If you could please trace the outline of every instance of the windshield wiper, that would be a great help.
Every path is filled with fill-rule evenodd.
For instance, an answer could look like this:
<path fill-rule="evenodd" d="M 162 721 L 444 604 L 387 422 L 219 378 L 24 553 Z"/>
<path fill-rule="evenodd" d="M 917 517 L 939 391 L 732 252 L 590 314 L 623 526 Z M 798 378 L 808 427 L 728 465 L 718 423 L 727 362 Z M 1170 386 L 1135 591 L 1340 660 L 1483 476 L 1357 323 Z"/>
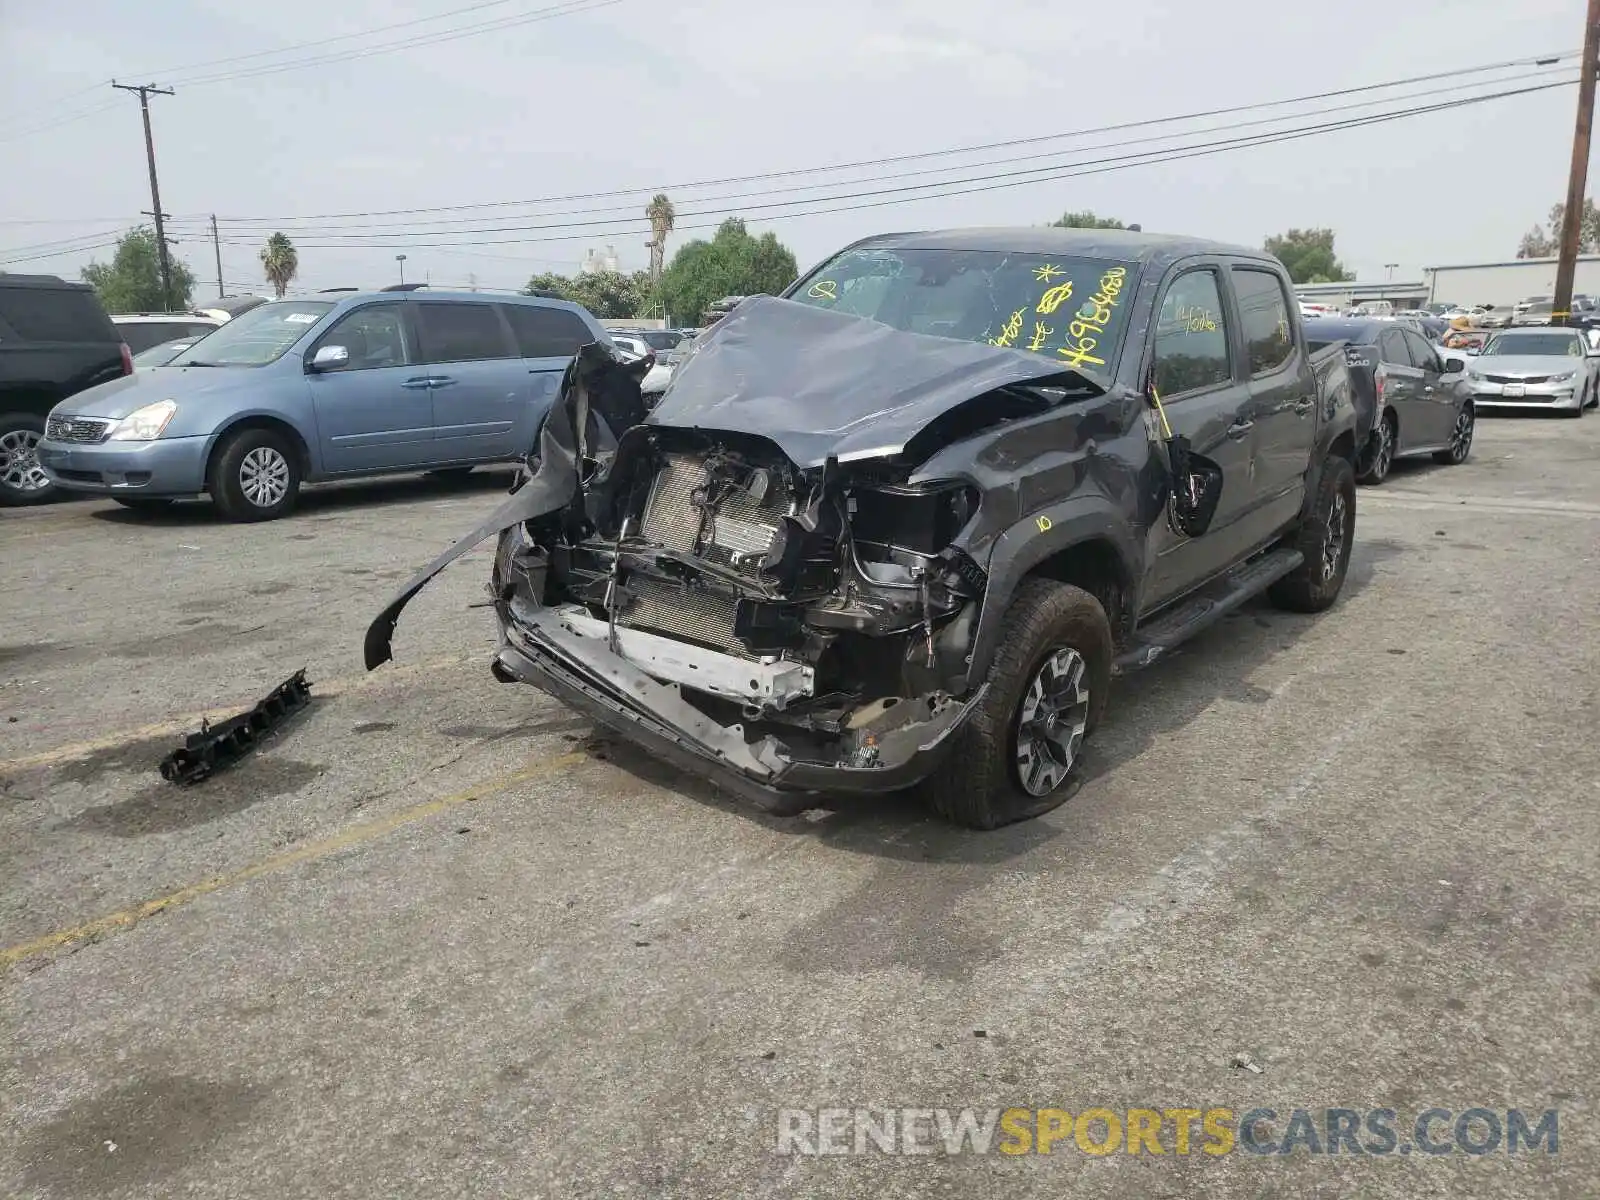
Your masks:
<path fill-rule="evenodd" d="M 191 360 L 179 365 L 185 366 L 206 367 L 222 367 L 224 364 L 209 361 L 197 360 Z"/>

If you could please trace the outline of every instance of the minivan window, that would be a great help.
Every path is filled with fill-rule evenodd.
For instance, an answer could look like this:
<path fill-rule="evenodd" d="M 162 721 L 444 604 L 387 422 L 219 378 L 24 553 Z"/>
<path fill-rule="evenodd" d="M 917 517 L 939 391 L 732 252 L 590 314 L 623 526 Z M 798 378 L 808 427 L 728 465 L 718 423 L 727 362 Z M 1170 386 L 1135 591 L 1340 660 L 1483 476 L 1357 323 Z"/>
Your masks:
<path fill-rule="evenodd" d="M 583 346 L 598 341 L 597 337 L 578 315 L 567 309 L 530 304 L 507 304 L 503 308 L 516 339 L 521 357 L 529 358 L 572 357 Z"/>
<path fill-rule="evenodd" d="M 798 282 L 786 295 L 792 301 L 867 318 L 905 331 L 1025 350 L 1049 357 L 1057 366 L 1106 373 L 1121 340 L 1138 271 L 1136 264 L 1114 260 L 1005 251 L 857 247 L 843 252 Z"/>
<path fill-rule="evenodd" d="M 333 345 L 343 346 L 348 354 L 348 361 L 332 370 L 352 371 L 404 365 L 415 360 L 411 352 L 401 304 L 383 303 L 358 308 L 339 319 L 318 342 L 317 347 Z"/>
<path fill-rule="evenodd" d="M 89 344 L 113 344 L 119 340 L 113 333 L 108 319 L 93 293 L 85 289 L 29 287 L 13 288 L 0 287 L 0 316 L 22 340 L 34 342 L 55 342 Z"/>
<path fill-rule="evenodd" d="M 498 306 L 465 301 L 457 303 L 423 302 L 416 306 L 423 361 L 436 363 L 472 361 L 509 358 L 515 356 L 499 317 Z"/>
<path fill-rule="evenodd" d="M 173 361 L 170 366 L 233 367 L 261 367 L 277 361 L 335 306 L 330 302 L 296 301 L 271 302 L 250 310 L 218 327 Z"/>
<path fill-rule="evenodd" d="M 183 338 L 199 338 L 211 332 L 216 326 L 209 323 L 191 323 L 176 321 L 117 321 L 113 323 L 122 341 L 128 345 L 131 352 L 138 353 L 168 341 Z"/>
<path fill-rule="evenodd" d="M 1154 348 L 1154 381 L 1159 396 L 1170 397 L 1227 382 L 1234 377 L 1229 354 L 1229 335 L 1215 271 L 1203 268 L 1180 275 L 1169 287 L 1158 316 Z"/>
<path fill-rule="evenodd" d="M 1288 303 L 1280 278 L 1274 273 L 1257 269 L 1235 267 L 1233 274 L 1251 375 L 1256 376 L 1271 372 L 1286 363 L 1294 349 L 1290 334 Z"/>

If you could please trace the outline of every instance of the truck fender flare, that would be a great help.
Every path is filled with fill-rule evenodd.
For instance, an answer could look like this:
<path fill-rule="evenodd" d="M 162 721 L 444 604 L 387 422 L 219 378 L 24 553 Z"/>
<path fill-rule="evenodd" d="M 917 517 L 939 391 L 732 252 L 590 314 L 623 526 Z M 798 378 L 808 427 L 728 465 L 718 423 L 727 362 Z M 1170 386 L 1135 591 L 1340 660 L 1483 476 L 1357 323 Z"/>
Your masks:
<path fill-rule="evenodd" d="M 967 665 L 966 683 L 969 690 L 982 684 L 996 651 L 1000 627 L 1017 587 L 1030 572 L 1047 559 L 1076 545 L 1102 540 L 1112 546 L 1126 578 L 1137 588 L 1142 577 L 1141 558 L 1130 529 L 1109 498 L 1096 495 L 1070 498 L 1034 512 L 1012 526 L 996 540 L 988 568 L 988 580 Z"/>

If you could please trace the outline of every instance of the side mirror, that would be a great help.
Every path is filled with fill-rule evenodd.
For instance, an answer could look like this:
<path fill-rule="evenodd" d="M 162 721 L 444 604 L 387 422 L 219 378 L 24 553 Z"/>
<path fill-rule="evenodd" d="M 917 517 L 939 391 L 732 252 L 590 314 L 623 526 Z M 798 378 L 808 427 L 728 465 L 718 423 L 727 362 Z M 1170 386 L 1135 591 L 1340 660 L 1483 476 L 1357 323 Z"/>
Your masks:
<path fill-rule="evenodd" d="M 1452 356 L 1444 359 L 1444 372 L 1447 374 L 1455 374 L 1465 371 L 1467 365 L 1464 358 Z"/>
<path fill-rule="evenodd" d="M 1203 536 L 1214 518 L 1220 500 L 1224 479 L 1220 466 L 1213 460 L 1191 450 L 1188 439 L 1180 434 L 1166 440 L 1171 477 L 1168 511 L 1170 521 L 1175 531 L 1191 538 Z"/>
<path fill-rule="evenodd" d="M 350 358 L 348 349 L 341 345 L 323 345 L 315 353 L 309 365 L 311 371 L 318 372 L 336 370 L 347 366 Z"/>

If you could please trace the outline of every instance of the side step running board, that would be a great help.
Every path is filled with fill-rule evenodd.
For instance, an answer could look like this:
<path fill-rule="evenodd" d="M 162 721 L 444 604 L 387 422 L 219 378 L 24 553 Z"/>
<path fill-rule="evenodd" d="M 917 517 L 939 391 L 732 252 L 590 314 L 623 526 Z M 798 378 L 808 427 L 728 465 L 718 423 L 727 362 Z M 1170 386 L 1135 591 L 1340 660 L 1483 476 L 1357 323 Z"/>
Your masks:
<path fill-rule="evenodd" d="M 1138 629 L 1128 649 L 1114 661 L 1114 671 L 1120 674 L 1150 665 L 1164 654 L 1231 612 L 1301 565 L 1305 558 L 1299 550 L 1283 548 L 1275 550 L 1241 565 L 1210 583 L 1177 607 Z"/>

